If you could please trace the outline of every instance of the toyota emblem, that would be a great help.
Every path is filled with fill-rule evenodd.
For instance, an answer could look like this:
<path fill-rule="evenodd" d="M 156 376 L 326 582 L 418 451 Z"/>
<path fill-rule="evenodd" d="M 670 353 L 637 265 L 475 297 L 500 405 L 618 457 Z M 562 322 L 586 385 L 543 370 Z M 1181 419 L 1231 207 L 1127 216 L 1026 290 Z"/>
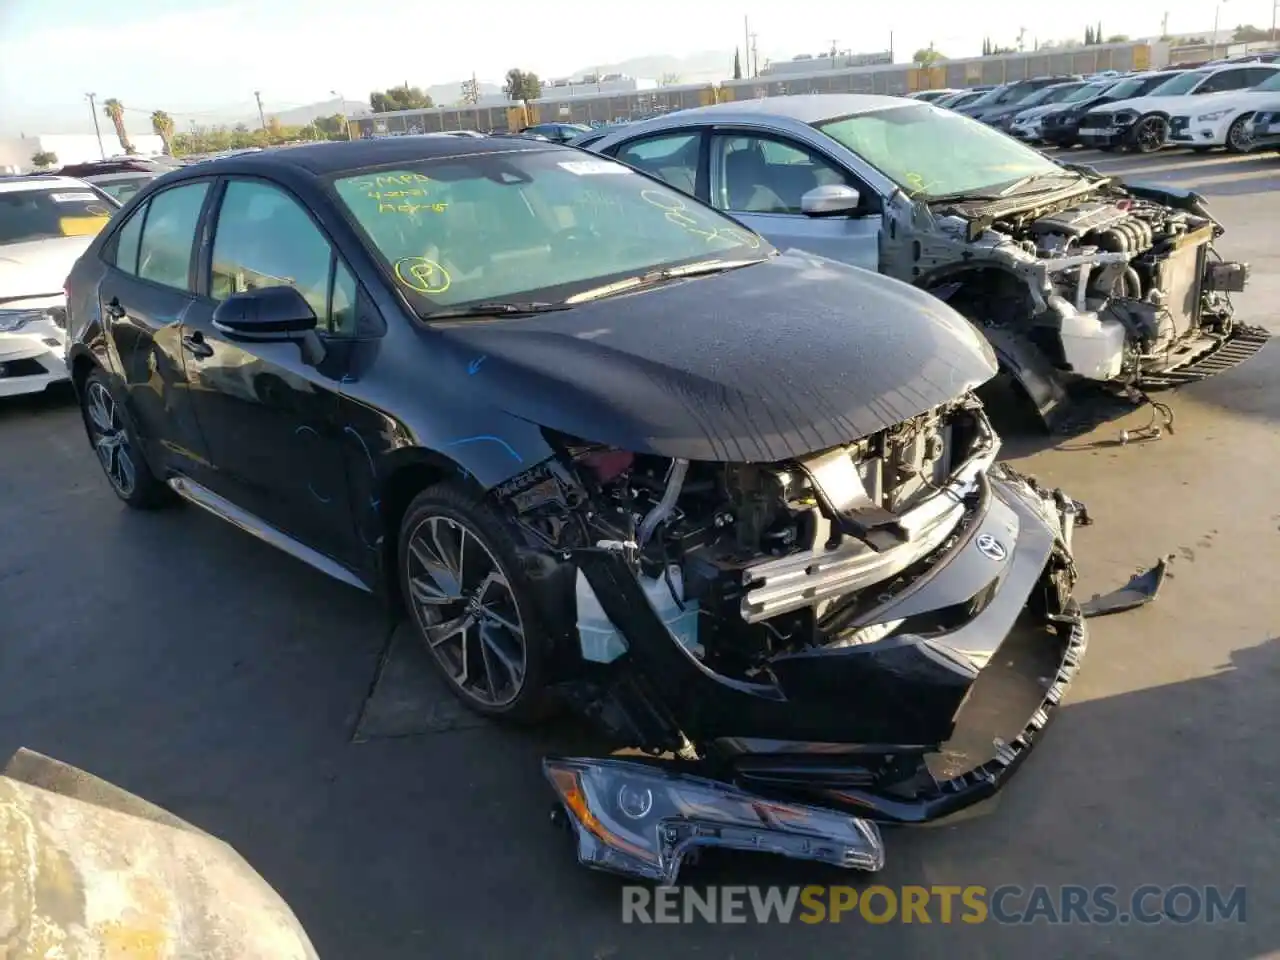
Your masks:
<path fill-rule="evenodd" d="M 992 535 L 984 533 L 976 538 L 975 545 L 982 554 L 993 561 L 1003 561 L 1007 555 L 1006 548 Z"/>

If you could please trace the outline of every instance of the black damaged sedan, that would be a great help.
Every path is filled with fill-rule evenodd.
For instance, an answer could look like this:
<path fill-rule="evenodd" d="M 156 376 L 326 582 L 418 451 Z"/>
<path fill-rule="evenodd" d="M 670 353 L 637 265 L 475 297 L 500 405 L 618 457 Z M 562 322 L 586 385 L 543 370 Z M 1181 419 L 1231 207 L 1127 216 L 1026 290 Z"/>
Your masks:
<path fill-rule="evenodd" d="M 720 845 L 877 870 L 885 857 L 876 823 L 933 821 L 990 796 L 1025 756 L 1074 673 L 1085 643 L 1070 549 L 1075 503 L 995 465 L 999 444 L 972 392 L 997 371 L 986 341 L 947 305 L 898 281 L 821 259 L 778 251 L 737 223 L 625 165 L 534 141 L 398 138 L 296 148 L 212 161 L 164 176 L 141 190 L 85 253 L 68 280 L 69 360 L 90 441 L 117 496 L 136 508 L 184 498 L 347 584 L 403 607 L 457 697 L 482 714 L 527 722 L 568 704 L 641 759 L 549 758 L 544 767 L 586 865 L 669 882 L 690 848 Z"/>

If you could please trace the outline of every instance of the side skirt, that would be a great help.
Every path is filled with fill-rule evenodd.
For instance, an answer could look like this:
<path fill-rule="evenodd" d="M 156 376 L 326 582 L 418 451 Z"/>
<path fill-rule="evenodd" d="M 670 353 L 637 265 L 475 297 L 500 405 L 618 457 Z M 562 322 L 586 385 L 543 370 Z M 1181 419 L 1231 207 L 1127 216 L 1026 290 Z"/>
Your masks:
<path fill-rule="evenodd" d="M 168 479 L 168 485 L 182 498 L 327 575 L 343 583 L 368 593 L 373 592 L 370 586 L 341 564 L 270 525 L 260 518 L 185 476 L 177 475 Z"/>

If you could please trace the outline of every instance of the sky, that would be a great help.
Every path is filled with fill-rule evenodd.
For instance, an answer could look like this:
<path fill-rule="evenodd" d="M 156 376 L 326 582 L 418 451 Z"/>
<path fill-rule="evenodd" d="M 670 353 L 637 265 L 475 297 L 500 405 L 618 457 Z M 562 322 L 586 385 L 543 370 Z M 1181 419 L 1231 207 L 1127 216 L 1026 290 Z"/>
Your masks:
<path fill-rule="evenodd" d="M 93 132 L 86 92 L 121 100 L 140 130 L 154 108 L 185 116 L 256 112 L 254 90 L 260 90 L 267 113 L 331 99 L 333 90 L 350 100 L 366 99 L 369 91 L 406 83 L 423 87 L 471 77 L 500 83 L 507 69 L 518 65 L 548 79 L 594 64 L 642 56 L 732 49 L 743 42 L 743 16 L 757 35 L 760 61 L 838 47 L 864 52 L 887 49 L 891 30 L 899 62 L 929 43 L 949 57 L 976 56 L 986 35 L 1001 44 L 1015 45 L 1019 28 L 1026 28 L 1026 42 L 1083 37 L 1085 25 L 1102 21 L 1104 34 L 1159 35 L 1166 13 L 1170 33 L 1210 32 L 1218 8 L 1223 31 L 1243 22 L 1266 28 L 1272 24 L 1273 0 L 973 0 L 906 0 L 900 3 L 853 0 L 642 0 L 631 3 L 575 0 L 484 0 L 460 3 L 311 0 L 0 0 L 0 135 Z"/>

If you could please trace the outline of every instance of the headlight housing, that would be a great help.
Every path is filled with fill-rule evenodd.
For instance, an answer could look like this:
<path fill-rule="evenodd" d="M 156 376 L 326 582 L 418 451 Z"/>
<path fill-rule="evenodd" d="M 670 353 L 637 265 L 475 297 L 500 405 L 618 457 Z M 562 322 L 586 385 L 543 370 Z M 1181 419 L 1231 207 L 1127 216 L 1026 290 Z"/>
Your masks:
<path fill-rule="evenodd" d="M 610 759 L 546 758 L 543 769 L 569 815 L 577 835 L 579 861 L 586 866 L 669 885 L 674 883 L 683 859 L 693 848 L 710 846 L 774 854 L 868 871 L 880 870 L 884 863 L 884 849 L 876 824 L 833 811 L 797 804 L 776 802 L 717 781 L 674 772 L 643 763 Z"/>
<path fill-rule="evenodd" d="M 1135 122 L 1138 118 L 1138 112 L 1131 110 L 1123 110 L 1114 114 L 1113 119 L 1116 124 L 1121 125 L 1129 125 Z"/>
<path fill-rule="evenodd" d="M 47 311 L 39 309 L 26 309 L 10 310 L 0 309 L 0 332 L 16 332 L 31 323 L 35 323 L 45 319 L 51 319 Z"/>
<path fill-rule="evenodd" d="M 1231 113 L 1232 109 L 1223 109 L 1200 115 L 1196 119 L 1200 122 L 1210 122 L 1219 120 Z"/>

